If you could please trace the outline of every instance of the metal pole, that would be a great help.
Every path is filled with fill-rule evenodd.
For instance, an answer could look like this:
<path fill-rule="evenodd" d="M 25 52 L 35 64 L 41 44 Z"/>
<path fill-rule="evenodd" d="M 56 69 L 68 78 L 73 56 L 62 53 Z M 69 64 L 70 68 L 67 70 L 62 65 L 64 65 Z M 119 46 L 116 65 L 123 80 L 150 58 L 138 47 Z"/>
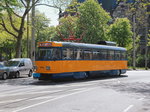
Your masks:
<path fill-rule="evenodd" d="M 136 51 L 135 48 L 136 50 L 135 45 L 136 34 L 135 31 L 135 14 L 133 14 L 133 68 L 135 71 L 136 67 Z"/>
<path fill-rule="evenodd" d="M 148 67 L 147 68 L 148 60 L 147 55 L 148 53 L 148 46 L 147 48 L 148 39 L 147 41 L 148 35 L 148 26 L 146 21 L 146 23 L 145 36 L 145 68 L 147 71 Z M 147 22 L 147 18 L 148 18 L 146 14 L 146 20 Z"/>
<path fill-rule="evenodd" d="M 35 4 L 34 6 L 35 0 L 32 0 L 32 5 L 34 5 L 32 9 L 32 32 L 31 37 L 32 35 L 31 44 L 31 58 L 33 62 L 34 65 L 35 57 L 35 27 L 34 29 L 35 23 Z"/>

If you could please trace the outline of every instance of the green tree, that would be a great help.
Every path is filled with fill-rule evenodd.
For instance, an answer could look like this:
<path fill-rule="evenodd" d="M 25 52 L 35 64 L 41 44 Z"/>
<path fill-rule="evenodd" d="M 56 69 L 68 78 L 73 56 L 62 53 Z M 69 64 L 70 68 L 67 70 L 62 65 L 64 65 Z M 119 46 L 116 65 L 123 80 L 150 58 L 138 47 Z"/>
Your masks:
<path fill-rule="evenodd" d="M 8 20 L 9 18 L 8 22 L 6 22 L 4 21 L 6 17 L 2 16 L 1 16 L 0 17 L 0 24 L 6 32 L 13 36 L 15 39 L 16 37 L 17 42 L 16 47 L 16 57 L 21 57 L 21 48 L 23 35 L 25 28 L 24 29 L 25 23 L 25 19 L 27 15 L 33 6 L 34 5 L 38 3 L 39 1 L 40 0 L 35 0 L 35 1 L 33 4 L 31 0 L 19 0 L 21 1 L 15 0 L 10 1 L 8 0 L 1 0 L 0 4 L 3 9 L 7 14 Z M 19 24 L 16 26 L 14 23 L 14 22 L 17 17 L 19 20 Z M 12 31 L 11 32 L 6 24 L 8 23 L 10 24 L 9 27 L 11 27 Z M 22 9 L 21 12 L 21 13 L 19 12 L 20 8 Z M 3 13 L 2 11 L 1 14 L 2 15 Z M 19 13 L 17 13 L 18 11 Z M 15 19 L 14 17 L 15 15 Z"/>
<path fill-rule="evenodd" d="M 58 7 L 60 6 L 63 6 L 64 8 L 64 5 L 66 2 L 65 0 L 53 0 L 53 1 L 47 0 L 35 0 L 33 4 L 32 1 L 33 0 L 0 0 L 0 26 L 2 26 L 4 30 L 14 38 L 17 40 L 16 49 L 16 57 L 21 57 L 21 49 L 23 34 L 25 30 L 25 23 L 26 17 L 29 12 L 33 7 L 34 6 L 43 5 L 59 9 L 63 8 L 61 7 Z M 14 23 L 16 17 L 19 23 L 16 26 Z M 55 3 L 60 3 L 58 4 L 60 5 L 58 6 L 57 5 L 56 6 Z M 4 14 L 6 11 L 7 15 L 5 17 Z M 5 21 L 6 18 L 8 18 L 8 21 Z M 67 4 L 68 2 L 69 4 L 69 0 L 67 0 Z M 10 25 L 7 25 L 8 24 Z"/>
<path fill-rule="evenodd" d="M 41 13 L 37 10 L 35 14 L 35 24 L 34 28 L 35 26 L 36 36 L 36 42 L 41 41 L 43 41 L 48 40 L 50 35 L 49 36 L 49 31 L 47 30 L 51 29 L 49 27 L 50 19 L 47 18 L 44 13 Z"/>
<path fill-rule="evenodd" d="M 1 26 L 0 27 L 0 42 L 1 46 L 2 50 L 1 48 L 2 53 L 1 55 L 7 58 L 4 59 L 7 59 L 14 58 L 16 53 L 15 48 L 17 41 L 17 39 L 13 37 L 13 36 L 6 32 L 4 28 Z M 4 19 L 5 25 L 6 25 L 8 30 L 14 33 L 16 32 L 12 29 L 12 28 L 9 22 L 8 23 L 9 19 L 9 16 L 8 18 L 6 11 L 4 14 L 3 12 L 3 17 L 5 17 L 5 21 Z M 25 48 L 27 47 L 27 41 L 24 42 L 22 42 L 21 49 L 21 53 L 23 53 L 23 55 L 21 55 L 21 57 L 26 55 L 24 54 L 27 53 Z M 19 27 L 20 23 L 20 19 L 15 17 L 14 15 L 13 17 L 14 19 L 13 24 L 17 27 Z M 26 35 L 26 31 L 28 30 L 24 30 L 23 37 L 22 39 L 25 40 L 27 39 Z M 26 28 L 26 22 L 25 20 L 25 24 L 24 28 Z M 10 56 L 7 56 L 8 55 Z"/>
<path fill-rule="evenodd" d="M 76 23 L 78 18 L 75 16 L 68 16 L 66 17 L 62 17 L 59 22 L 61 23 L 57 26 L 56 30 L 57 28 L 58 37 L 55 39 L 60 40 L 62 40 L 62 38 L 67 39 L 65 38 L 70 38 L 70 36 L 74 36 L 76 39 L 76 30 L 77 24 Z"/>
<path fill-rule="evenodd" d="M 17 45 L 16 44 L 16 40 L 14 39 L 12 39 L 11 35 L 7 34 L 7 33 L 1 30 L 0 31 L 0 61 L 4 60 L 2 59 L 7 60 L 13 57 L 14 55 L 15 48 L 13 46 Z"/>
<path fill-rule="evenodd" d="M 97 43 L 99 41 L 103 40 L 107 40 L 107 37 L 106 33 L 108 26 L 107 24 L 111 18 L 107 12 L 101 7 L 97 1 L 93 0 L 88 0 L 86 1 L 82 4 L 81 5 L 79 8 L 79 19 L 77 20 L 78 36 L 81 35 L 84 31 L 85 33 L 84 37 L 82 41 L 82 42 L 93 43 Z"/>
<path fill-rule="evenodd" d="M 128 47 L 132 45 L 132 34 L 130 22 L 127 18 L 117 18 L 113 24 L 111 24 L 109 33 L 110 39 L 111 41 L 115 41 L 118 45 L 119 46 L 124 47 Z"/>

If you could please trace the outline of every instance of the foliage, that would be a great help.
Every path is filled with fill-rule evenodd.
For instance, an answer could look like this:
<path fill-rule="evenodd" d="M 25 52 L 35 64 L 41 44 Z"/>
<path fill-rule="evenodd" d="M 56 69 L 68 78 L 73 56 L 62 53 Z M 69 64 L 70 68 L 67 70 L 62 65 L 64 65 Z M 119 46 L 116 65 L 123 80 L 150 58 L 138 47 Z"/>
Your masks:
<path fill-rule="evenodd" d="M 37 34 L 36 42 L 45 41 L 50 41 L 53 37 L 53 33 L 55 33 L 55 27 L 51 26 L 52 27 L 46 27 L 44 30 L 40 31 L 38 35 Z"/>
<path fill-rule="evenodd" d="M 110 26 L 110 30 L 109 33 L 110 39 L 111 41 L 115 41 L 118 45 L 119 46 L 123 47 L 127 47 L 131 46 L 132 40 L 132 34 L 130 22 L 127 18 L 117 18 L 114 23 Z"/>
<path fill-rule="evenodd" d="M 60 9 L 60 10 L 64 10 L 67 9 L 65 8 L 69 6 L 68 5 L 74 0 L 44 0 L 47 1 L 47 4 L 52 4 L 53 2 L 53 6 L 54 6 Z"/>
<path fill-rule="evenodd" d="M 13 36 L 13 38 L 17 39 L 16 50 L 16 57 L 21 57 L 21 48 L 23 35 L 25 27 L 25 19 L 27 15 L 33 6 L 33 4 L 35 4 L 38 3 L 39 0 L 35 0 L 35 1 L 36 2 L 32 3 L 32 1 L 24 0 L 19 1 L 17 0 L 11 0 L 13 1 L 6 0 L 2 0 L 1 3 L 2 6 L 5 13 L 6 11 L 8 19 L 8 20 L 9 21 L 5 22 L 5 18 L 2 16 L 0 16 L 0 24 L 7 33 Z M 16 18 L 19 19 L 20 19 L 19 24 L 16 25 L 14 22 Z M 9 26 L 11 30 L 10 31 L 7 25 L 7 24 L 11 24 Z M 2 13 L 3 15 L 3 12 Z"/>
<path fill-rule="evenodd" d="M 14 40 L 10 40 L 7 38 L 6 40 L 0 43 L 0 61 L 1 61 L 3 57 L 3 60 L 7 60 L 12 58 L 13 56 L 14 58 L 15 52 L 14 54 L 15 48 L 11 46 L 15 46 L 16 45 L 16 41 Z"/>
<path fill-rule="evenodd" d="M 49 32 L 51 31 L 48 25 L 49 25 L 50 21 L 45 15 L 44 13 L 41 13 L 37 10 L 35 14 L 36 14 L 34 20 L 35 18 L 35 24 L 34 28 L 35 26 L 36 36 L 36 42 L 41 41 L 49 40 L 49 35 L 50 37 Z"/>
<path fill-rule="evenodd" d="M 1 0 L 0 3 L 0 26 L 4 27 L 3 28 L 8 34 L 12 35 L 13 38 L 17 39 L 16 50 L 16 57 L 21 57 L 21 47 L 22 43 L 23 35 L 25 31 L 25 23 L 26 19 L 25 21 L 27 15 L 34 5 L 36 6 L 39 5 L 46 5 L 50 7 L 53 7 L 59 9 L 59 7 L 55 6 L 56 5 L 40 4 L 40 2 L 42 3 L 43 0 L 34 0 L 34 4 L 32 0 Z M 7 22 L 3 21 L 5 20 L 4 16 L 2 16 L 6 11 L 8 20 Z M 16 25 L 14 22 L 16 18 L 19 20 L 19 23 Z M 9 29 L 7 25 L 7 24 L 9 24 Z M 46 0 L 48 1 L 50 0 Z M 50 3 L 52 4 L 52 2 Z"/>
<path fill-rule="evenodd" d="M 4 28 L 1 26 L 0 27 L 0 42 L 1 48 L 0 46 L 1 55 L 7 60 L 11 58 L 14 58 L 15 56 L 15 48 L 17 40 L 17 39 L 13 37 L 13 36 L 6 32 Z M 5 18 L 5 19 L 4 21 L 7 26 L 7 29 L 13 33 L 15 34 L 16 33 L 12 28 L 9 22 L 8 23 L 9 19 L 9 18 L 6 12 L 4 13 L 3 14 L 3 18 Z M 20 20 L 21 19 L 14 17 L 16 16 L 13 16 L 14 20 L 13 22 L 16 27 L 19 28 Z M 23 52 L 27 52 L 24 50 L 23 51 L 24 45 L 26 48 L 26 43 L 23 43 L 21 46 L 22 51 L 21 49 L 22 54 Z M 24 32 L 23 39 L 26 39 L 26 29 L 24 29 Z M 24 27 L 26 28 L 26 23 Z"/>
<path fill-rule="evenodd" d="M 79 18 L 77 22 L 77 28 L 78 36 L 82 34 L 84 32 L 85 34 L 83 39 L 82 42 L 95 43 L 96 43 L 101 40 L 107 40 L 106 31 L 108 26 L 107 24 L 110 19 L 110 17 L 108 13 L 103 9 L 99 3 L 94 0 L 88 0 L 82 4 L 81 5 L 79 8 Z"/>
<path fill-rule="evenodd" d="M 57 29 L 56 27 L 60 40 L 62 40 L 62 38 L 69 38 L 70 35 L 76 36 L 76 30 L 77 24 L 76 23 L 78 18 L 74 16 L 66 16 L 68 17 L 64 17 L 60 19 L 60 23 L 57 27 Z"/>
<path fill-rule="evenodd" d="M 66 12 L 70 15 L 73 15 L 71 16 L 76 15 L 77 12 L 78 14 L 78 8 L 80 5 L 81 4 L 76 1 L 72 1 L 70 4 L 69 6 L 68 4 L 68 8 L 64 11 Z"/>
<path fill-rule="evenodd" d="M 14 7 L 10 7 L 12 8 L 6 6 L 5 3 L 5 2 L 10 5 L 13 6 L 18 6 L 18 1 L 14 0 L 1 0 L 0 3 L 0 16 L 4 15 L 3 14 L 3 11 L 6 10 L 13 10 Z"/>
<path fill-rule="evenodd" d="M 148 46 L 150 46 L 150 34 L 148 34 L 149 39 L 148 40 Z M 150 31 L 149 30 L 149 32 L 150 32 Z"/>
<path fill-rule="evenodd" d="M 145 56 L 141 54 L 138 54 L 136 61 L 137 65 L 137 67 L 144 67 L 145 65 Z M 148 62 L 148 66 L 150 69 L 150 60 Z M 148 59 L 150 59 L 150 54 L 149 56 L 148 54 Z"/>

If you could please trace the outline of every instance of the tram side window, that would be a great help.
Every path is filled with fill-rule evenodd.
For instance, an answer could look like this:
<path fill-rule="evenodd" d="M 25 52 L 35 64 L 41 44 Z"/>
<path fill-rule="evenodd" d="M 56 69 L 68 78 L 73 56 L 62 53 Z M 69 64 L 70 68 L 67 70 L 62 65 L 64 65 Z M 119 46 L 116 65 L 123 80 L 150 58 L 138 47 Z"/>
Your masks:
<path fill-rule="evenodd" d="M 46 50 L 39 50 L 39 57 L 38 55 L 37 59 L 42 60 L 46 59 L 47 58 L 46 55 L 46 53 L 47 55 Z"/>
<path fill-rule="evenodd" d="M 114 60 L 114 54 L 115 56 L 114 52 L 115 51 L 108 51 L 108 60 Z"/>
<path fill-rule="evenodd" d="M 70 59 L 74 59 L 74 50 L 71 48 L 63 48 L 63 59 L 70 60 Z"/>
<path fill-rule="evenodd" d="M 100 51 L 93 51 L 93 59 L 95 60 L 99 60 L 100 58 Z"/>
<path fill-rule="evenodd" d="M 74 51 L 74 55 L 76 60 L 80 60 L 83 59 L 83 50 L 81 49 L 77 49 Z"/>
<path fill-rule="evenodd" d="M 36 60 L 47 60 L 51 59 L 51 54 L 52 50 L 51 52 L 52 49 L 40 49 L 38 52 L 38 56 L 36 56 Z"/>
<path fill-rule="evenodd" d="M 52 51 L 52 57 L 51 58 L 52 60 L 60 60 L 61 59 L 61 50 L 59 48 L 53 48 L 51 51 Z M 50 55 L 49 53 L 48 55 Z M 50 52 L 49 52 L 50 53 Z"/>
<path fill-rule="evenodd" d="M 44 59 L 51 60 L 52 58 L 52 49 L 48 49 L 50 50 L 46 50 L 46 54 L 44 58 Z M 54 57 L 54 56 L 53 55 L 53 57 Z"/>
<path fill-rule="evenodd" d="M 121 58 L 121 52 L 119 51 L 115 51 L 115 60 L 120 60 Z"/>
<path fill-rule="evenodd" d="M 126 52 L 121 52 L 121 60 L 126 60 Z"/>
<path fill-rule="evenodd" d="M 101 50 L 101 58 L 100 56 L 101 60 L 106 60 L 107 58 L 107 50 Z"/>
<path fill-rule="evenodd" d="M 92 51 L 90 50 L 84 50 L 84 60 L 91 60 L 92 58 Z"/>

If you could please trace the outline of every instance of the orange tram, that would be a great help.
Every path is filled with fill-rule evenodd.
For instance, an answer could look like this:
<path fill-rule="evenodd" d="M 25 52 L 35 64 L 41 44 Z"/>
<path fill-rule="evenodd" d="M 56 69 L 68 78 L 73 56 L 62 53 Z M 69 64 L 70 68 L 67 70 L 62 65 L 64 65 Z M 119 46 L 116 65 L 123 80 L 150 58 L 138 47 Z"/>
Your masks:
<path fill-rule="evenodd" d="M 127 65 L 126 49 L 121 47 L 111 46 L 107 45 L 91 44 L 82 43 L 66 42 L 54 42 L 47 41 L 43 42 L 39 42 L 38 45 L 38 51 L 36 55 L 35 66 L 35 70 L 33 74 L 33 77 L 40 80 L 57 78 L 72 77 L 76 79 L 85 78 L 96 75 L 101 75 L 105 74 L 110 75 L 120 75 L 124 73 L 126 73 Z"/>

